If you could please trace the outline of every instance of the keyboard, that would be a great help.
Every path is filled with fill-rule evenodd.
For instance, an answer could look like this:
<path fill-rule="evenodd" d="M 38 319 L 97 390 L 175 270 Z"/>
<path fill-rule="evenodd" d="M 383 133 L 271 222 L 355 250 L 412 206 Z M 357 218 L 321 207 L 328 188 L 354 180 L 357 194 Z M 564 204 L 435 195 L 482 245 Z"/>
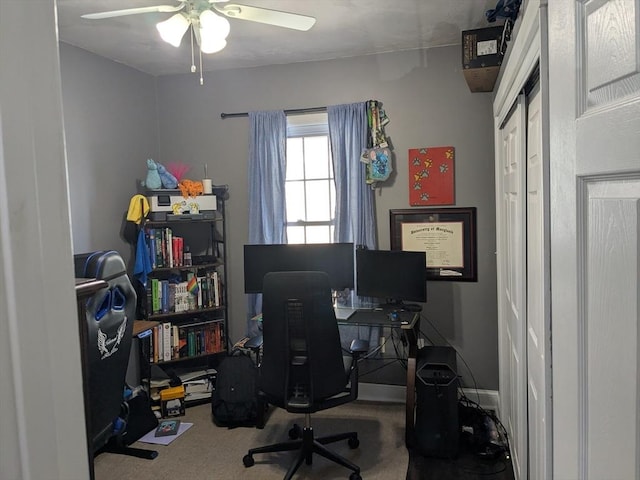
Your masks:
<path fill-rule="evenodd" d="M 353 308 L 347 307 L 334 307 L 335 315 L 337 320 L 346 320 L 348 319 L 355 314 L 357 310 Z"/>

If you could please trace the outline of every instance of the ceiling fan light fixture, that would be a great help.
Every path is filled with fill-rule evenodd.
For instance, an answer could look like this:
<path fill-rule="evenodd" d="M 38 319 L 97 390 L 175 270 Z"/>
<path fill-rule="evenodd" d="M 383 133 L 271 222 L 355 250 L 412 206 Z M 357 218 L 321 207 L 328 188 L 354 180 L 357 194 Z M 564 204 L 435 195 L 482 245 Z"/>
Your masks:
<path fill-rule="evenodd" d="M 176 48 L 180 46 L 181 41 L 190 24 L 190 22 L 186 16 L 181 13 L 177 13 L 167 20 L 158 23 L 156 27 L 162 39 Z"/>
<path fill-rule="evenodd" d="M 199 17 L 201 31 L 206 30 L 208 35 L 214 36 L 220 39 L 226 39 L 230 32 L 230 22 L 225 18 L 216 14 L 211 10 L 207 9 L 202 12 Z"/>
<path fill-rule="evenodd" d="M 204 29 L 200 29 L 200 49 L 202 53 L 209 54 L 215 53 L 220 51 L 225 48 L 227 43 L 225 39 L 206 33 Z"/>

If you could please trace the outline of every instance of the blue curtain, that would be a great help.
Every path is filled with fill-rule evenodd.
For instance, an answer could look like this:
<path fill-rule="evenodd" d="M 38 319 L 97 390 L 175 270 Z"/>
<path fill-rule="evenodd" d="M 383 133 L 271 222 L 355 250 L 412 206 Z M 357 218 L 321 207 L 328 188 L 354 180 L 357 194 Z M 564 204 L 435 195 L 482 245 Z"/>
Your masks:
<path fill-rule="evenodd" d="M 274 244 L 287 243 L 286 228 L 286 209 L 285 186 L 286 164 L 286 117 L 283 111 L 249 112 L 250 126 L 250 137 L 248 171 L 249 199 L 249 244 Z M 249 303 L 248 307 L 249 316 L 246 335 L 251 336 L 259 333 L 257 322 L 251 321 L 251 317 L 262 310 L 262 295 L 250 294 L 248 298 Z"/>
<path fill-rule="evenodd" d="M 356 245 L 363 245 L 371 249 L 377 249 L 376 222 L 373 190 L 366 183 L 366 165 L 359 160 L 362 152 L 367 146 L 368 132 L 367 107 L 366 102 L 332 106 L 327 107 L 329 132 L 336 189 L 336 202 L 334 242 L 352 242 Z M 353 338 L 362 338 L 369 341 L 371 347 L 378 345 L 380 332 L 378 328 L 350 326 L 341 325 L 340 330 L 343 347 L 347 348 Z M 362 306 L 362 300 L 352 295 L 354 306 Z"/>
<path fill-rule="evenodd" d="M 328 123 L 336 188 L 336 202 L 334 242 L 352 242 L 357 245 L 364 245 L 371 249 L 375 249 L 377 245 L 376 232 L 376 223 L 373 190 L 365 183 L 366 171 L 366 165 L 359 160 L 362 152 L 367 146 L 368 130 L 366 102 L 332 106 L 327 107 L 328 115 Z"/>

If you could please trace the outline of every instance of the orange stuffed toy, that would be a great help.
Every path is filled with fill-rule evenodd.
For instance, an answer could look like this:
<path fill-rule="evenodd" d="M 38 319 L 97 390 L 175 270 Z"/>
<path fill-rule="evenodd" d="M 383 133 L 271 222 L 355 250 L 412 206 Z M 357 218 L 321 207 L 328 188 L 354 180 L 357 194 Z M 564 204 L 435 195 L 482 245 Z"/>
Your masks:
<path fill-rule="evenodd" d="M 203 194 L 203 186 L 201 181 L 195 181 L 187 179 L 184 179 L 179 182 L 178 186 L 181 192 L 183 197 L 187 198 L 188 197 L 194 197 Z"/>

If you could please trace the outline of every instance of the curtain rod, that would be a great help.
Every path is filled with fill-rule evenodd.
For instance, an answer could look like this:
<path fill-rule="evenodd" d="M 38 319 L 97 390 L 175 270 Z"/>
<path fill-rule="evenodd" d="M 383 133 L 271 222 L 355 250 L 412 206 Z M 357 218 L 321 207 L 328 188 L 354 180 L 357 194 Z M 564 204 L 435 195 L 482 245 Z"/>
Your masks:
<path fill-rule="evenodd" d="M 323 112 L 327 112 L 327 106 L 323 107 L 313 107 L 298 109 L 292 109 L 284 110 L 285 115 L 291 115 L 312 113 Z M 246 117 L 250 114 L 247 112 L 241 112 L 237 113 L 221 113 L 220 116 L 222 119 L 229 118 Z"/>

